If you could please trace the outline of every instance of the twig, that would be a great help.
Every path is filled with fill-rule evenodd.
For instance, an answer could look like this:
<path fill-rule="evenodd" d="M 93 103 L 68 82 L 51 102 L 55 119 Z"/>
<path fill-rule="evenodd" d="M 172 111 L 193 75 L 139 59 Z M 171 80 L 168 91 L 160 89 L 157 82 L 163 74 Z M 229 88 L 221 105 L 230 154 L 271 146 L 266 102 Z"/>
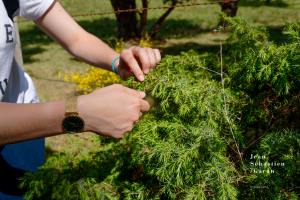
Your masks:
<path fill-rule="evenodd" d="M 237 143 L 232 129 L 230 121 L 228 117 L 226 102 L 225 91 L 224 87 L 223 72 L 222 54 L 222 44 L 220 39 L 220 49 L 221 65 L 221 76 L 222 88 L 224 100 L 225 112 L 225 116 L 229 126 L 230 130 L 230 131 L 235 142 L 235 143 L 237 150 L 239 156 L 245 172 L 247 176 L 247 172 L 246 170 L 242 159 L 242 155 L 241 154 Z M 219 29 L 219 33 L 220 35 L 220 31 Z"/>
<path fill-rule="evenodd" d="M 241 120 L 241 118 L 234 114 L 228 113 L 230 115 L 234 116 L 239 120 Z"/>
<path fill-rule="evenodd" d="M 230 146 L 233 151 L 238 154 L 238 152 L 234 149 L 232 148 L 228 142 L 225 137 L 221 138 L 224 139 L 228 145 L 229 146 Z"/>
<path fill-rule="evenodd" d="M 198 61 L 199 68 L 198 66 L 197 71 L 200 67 L 206 70 L 210 71 L 219 75 L 221 75 L 221 74 L 217 72 L 210 69 L 204 67 L 200 65 L 199 60 Z M 224 72 L 224 74 L 225 74 L 225 73 Z"/>
<path fill-rule="evenodd" d="M 248 148 L 256 142 L 261 138 L 267 134 L 268 132 L 279 120 L 277 120 L 272 126 L 267 129 L 269 130 L 265 130 L 267 131 L 261 136 L 249 145 L 242 151 L 242 153 Z M 270 122 L 272 119 L 271 117 L 271 119 Z"/>

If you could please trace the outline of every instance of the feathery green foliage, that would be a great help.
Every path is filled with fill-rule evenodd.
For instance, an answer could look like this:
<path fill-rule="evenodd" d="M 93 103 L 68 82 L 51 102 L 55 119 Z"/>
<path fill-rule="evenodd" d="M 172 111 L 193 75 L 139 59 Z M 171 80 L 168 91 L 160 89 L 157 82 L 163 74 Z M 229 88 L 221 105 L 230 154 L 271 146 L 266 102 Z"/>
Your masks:
<path fill-rule="evenodd" d="M 28 173 L 23 177 L 22 187 L 27 187 L 26 200 L 34 197 L 56 199 L 255 199 L 263 197 L 265 199 L 296 199 L 300 194 L 296 187 L 300 185 L 298 179 L 299 175 L 299 118 L 298 114 L 299 100 L 299 39 L 300 23 L 288 23 L 283 33 L 289 35 L 289 40 L 280 47 L 268 40 L 267 28 L 252 28 L 239 18 L 228 18 L 221 14 L 221 20 L 230 25 L 226 29 L 232 32 L 228 42 L 229 53 L 222 58 L 223 78 L 221 78 L 221 60 L 218 54 L 207 53 L 199 55 L 193 51 L 184 52 L 179 56 L 166 56 L 159 65 L 158 69 L 147 75 L 145 82 L 138 82 L 133 76 L 126 82 L 128 87 L 143 91 L 160 101 L 160 108 L 153 108 L 135 124 L 132 131 L 119 140 L 97 136 L 89 138 L 95 143 L 95 148 L 87 152 L 79 152 L 80 145 L 74 144 L 74 149 L 66 149 L 49 158 L 36 174 Z M 253 163 L 263 162 L 263 166 L 253 166 Z M 251 155 L 263 155 L 259 158 L 251 159 Z M 273 166 L 274 162 L 282 164 Z M 249 134 L 250 128 L 254 133 Z"/>

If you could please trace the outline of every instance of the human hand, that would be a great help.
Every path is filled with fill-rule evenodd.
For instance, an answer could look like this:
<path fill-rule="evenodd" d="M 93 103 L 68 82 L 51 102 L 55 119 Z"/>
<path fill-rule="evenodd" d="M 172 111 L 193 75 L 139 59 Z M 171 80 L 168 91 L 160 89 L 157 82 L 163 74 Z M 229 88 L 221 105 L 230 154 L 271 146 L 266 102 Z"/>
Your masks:
<path fill-rule="evenodd" d="M 158 49 L 154 49 L 146 47 L 143 48 L 134 46 L 130 48 L 123 50 L 120 55 L 119 68 L 118 72 L 120 76 L 123 80 L 125 80 L 133 74 L 139 79 L 137 80 L 143 81 L 144 79 L 143 72 L 146 74 L 153 70 L 157 63 L 161 62 L 161 55 Z"/>
<path fill-rule="evenodd" d="M 126 132 L 131 131 L 133 127 L 133 123 L 139 119 L 142 115 L 142 112 L 146 112 L 151 108 L 147 101 L 143 100 L 145 96 L 145 92 L 139 92 L 135 90 L 128 88 L 118 84 L 115 84 L 95 91 L 89 94 L 85 95 L 79 96 L 77 102 L 77 107 L 79 115 L 83 118 L 85 122 L 85 126 L 83 131 L 91 131 L 96 133 L 100 135 L 107 136 L 114 138 L 122 138 Z"/>

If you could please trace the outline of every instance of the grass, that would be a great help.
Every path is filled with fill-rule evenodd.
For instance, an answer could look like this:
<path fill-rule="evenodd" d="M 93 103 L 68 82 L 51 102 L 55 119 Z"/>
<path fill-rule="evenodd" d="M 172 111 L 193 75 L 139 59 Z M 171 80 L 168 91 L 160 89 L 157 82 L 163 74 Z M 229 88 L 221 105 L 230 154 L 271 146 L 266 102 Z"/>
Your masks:
<path fill-rule="evenodd" d="M 158 48 L 163 49 L 162 55 L 171 54 L 180 54 L 181 51 L 186 51 L 193 49 L 199 52 L 211 51 L 217 53 L 219 50 L 219 39 L 225 41 L 227 34 L 220 35 L 213 32 L 217 25 L 217 20 L 220 10 L 220 5 L 215 4 L 211 5 L 184 7 L 176 8 L 170 15 L 165 22 L 161 31 L 153 41 L 154 45 Z M 19 24 L 20 35 L 24 61 L 24 70 L 32 76 L 50 79 L 63 79 L 58 77 L 58 71 L 67 72 L 85 71 L 86 65 L 76 59 L 65 51 L 50 38 L 46 35 L 32 22 L 24 22 Z M 239 2 L 239 6 L 237 15 L 245 18 L 247 22 L 255 26 L 267 26 L 270 31 L 270 36 L 278 45 L 285 41 L 285 37 L 281 32 L 286 20 L 293 22 L 300 21 L 300 2 L 297 0 L 271 0 L 270 5 L 265 6 L 262 1 L 256 1 L 247 1 Z M 108 14 L 110 15 L 96 16 L 76 17 L 74 18 L 84 29 L 100 38 L 106 42 L 113 40 L 117 35 L 117 25 L 114 14 Z M 75 91 L 76 85 L 58 82 L 51 82 L 33 78 L 41 102 L 53 101 L 75 95 Z M 72 15 L 91 13 L 109 12 L 113 10 L 109 0 L 59 0 L 63 7 Z M 64 147 L 68 147 L 68 141 L 73 140 L 68 134 L 46 138 L 47 157 L 53 152 L 58 151 Z M 148 17 L 147 30 L 149 31 L 156 21 L 166 10 L 148 10 Z M 156 1 L 150 1 L 149 7 L 155 7 L 164 5 L 161 0 Z M 83 148 L 89 148 L 91 144 L 83 138 Z M 192 2 L 205 2 L 213 0 L 195 0 Z M 128 47 L 135 43 L 127 42 L 124 47 Z M 86 135 L 93 135 L 93 133 L 83 134 L 79 134 L 80 138 Z M 141 2 L 137 1 L 138 8 L 141 8 Z"/>

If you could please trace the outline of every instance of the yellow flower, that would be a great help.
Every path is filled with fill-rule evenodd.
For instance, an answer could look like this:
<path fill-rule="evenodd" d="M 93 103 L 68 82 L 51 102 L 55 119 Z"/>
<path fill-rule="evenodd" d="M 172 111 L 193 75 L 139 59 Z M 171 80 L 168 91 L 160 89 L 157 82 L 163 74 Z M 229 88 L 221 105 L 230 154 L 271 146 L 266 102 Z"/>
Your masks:
<path fill-rule="evenodd" d="M 69 78 L 68 75 L 65 75 L 64 80 L 68 82 L 69 82 Z"/>
<path fill-rule="evenodd" d="M 98 68 L 96 68 L 87 64 L 87 68 L 82 72 L 78 71 L 74 74 L 75 73 L 69 74 L 65 74 L 65 78 L 64 76 L 65 81 L 71 82 L 70 81 L 79 83 L 76 88 L 76 92 L 83 92 L 83 94 L 87 94 L 92 92 L 96 90 L 112 84 L 118 83 L 123 85 L 126 86 L 125 82 L 120 79 L 115 73 L 111 72 Z M 125 43 L 121 42 L 119 44 L 120 46 L 124 44 Z M 59 76 L 61 76 L 61 72 L 60 71 Z M 97 87 L 93 86 L 91 85 L 97 85 Z"/>

